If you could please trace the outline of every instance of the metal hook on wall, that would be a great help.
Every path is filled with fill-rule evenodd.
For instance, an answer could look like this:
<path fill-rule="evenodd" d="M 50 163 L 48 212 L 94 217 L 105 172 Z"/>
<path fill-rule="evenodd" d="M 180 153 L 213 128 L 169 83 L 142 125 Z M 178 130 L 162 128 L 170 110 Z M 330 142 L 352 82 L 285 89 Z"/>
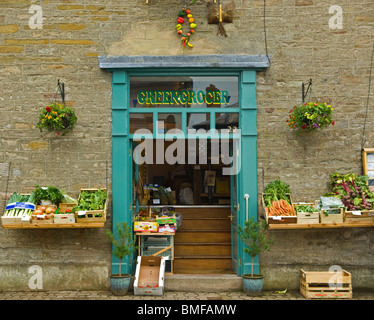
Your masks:
<path fill-rule="evenodd" d="M 60 92 L 63 104 L 65 104 L 65 94 L 64 83 L 61 83 L 59 79 L 58 78 L 58 82 L 57 85 Z"/>
<path fill-rule="evenodd" d="M 308 93 L 308 92 L 312 85 L 312 79 L 310 79 L 306 92 L 305 91 L 305 85 L 306 84 L 302 83 L 302 103 L 306 102 L 305 101 L 305 98 Z"/>

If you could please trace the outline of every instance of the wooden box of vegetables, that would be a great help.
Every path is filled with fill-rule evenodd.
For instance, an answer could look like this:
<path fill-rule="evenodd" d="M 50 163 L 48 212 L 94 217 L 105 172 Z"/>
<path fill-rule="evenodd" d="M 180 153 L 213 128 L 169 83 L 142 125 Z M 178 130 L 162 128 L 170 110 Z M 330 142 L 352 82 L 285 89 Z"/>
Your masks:
<path fill-rule="evenodd" d="M 313 207 L 315 206 L 311 203 L 295 203 L 294 206 L 295 212 L 297 216 L 297 223 L 300 224 L 317 224 L 320 222 L 319 211 L 319 210 Z"/>
<path fill-rule="evenodd" d="M 5 209 L 5 211 L 1 218 L 2 224 L 3 225 L 26 224 L 30 224 L 32 214 L 35 209 L 35 202 L 34 193 L 28 194 L 19 194 L 14 192 L 9 199 Z"/>
<path fill-rule="evenodd" d="M 42 224 L 40 223 L 46 224 L 50 224 L 54 222 L 54 221 L 53 217 L 57 210 L 57 206 L 55 205 L 38 205 L 32 215 L 31 223 L 36 224 Z"/>
<path fill-rule="evenodd" d="M 358 210 L 354 211 L 346 211 L 345 214 L 345 222 L 347 223 L 366 222 L 373 222 L 374 224 L 374 212 L 373 210 L 367 211 L 363 211 Z"/>
<path fill-rule="evenodd" d="M 265 212 L 266 220 L 268 224 L 288 224 L 297 223 L 297 218 L 292 201 L 290 190 L 288 185 L 280 180 L 275 180 L 267 185 L 262 196 L 262 202 Z"/>
<path fill-rule="evenodd" d="M 104 188 L 101 189 L 82 189 L 79 196 L 77 205 L 74 209 L 76 221 L 78 223 L 106 222 L 107 202 L 107 190 Z"/>

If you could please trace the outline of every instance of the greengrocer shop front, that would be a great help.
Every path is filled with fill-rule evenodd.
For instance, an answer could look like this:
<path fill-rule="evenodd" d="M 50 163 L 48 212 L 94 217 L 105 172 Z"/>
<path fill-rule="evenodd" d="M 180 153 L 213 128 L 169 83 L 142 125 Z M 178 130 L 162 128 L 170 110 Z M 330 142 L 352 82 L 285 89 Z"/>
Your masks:
<path fill-rule="evenodd" d="M 173 199 L 166 203 L 182 213 L 182 227 L 176 233 L 176 241 L 180 236 L 181 242 L 178 248 L 175 240 L 174 272 L 189 273 L 188 264 L 194 269 L 194 273 L 230 273 L 241 275 L 250 271 L 250 260 L 243 255 L 243 245 L 238 237 L 237 228 L 250 218 L 257 219 L 257 139 L 256 72 L 269 67 L 269 57 L 260 55 L 184 55 L 178 56 L 99 56 L 99 68 L 112 73 L 112 207 L 113 228 L 121 221 L 133 224 L 135 216 L 143 206 L 156 210 L 162 204 L 152 199 L 144 201 L 137 196 L 137 187 L 158 185 L 172 192 Z M 122 272 L 133 272 L 134 264 L 130 259 L 122 263 Z M 112 273 L 118 273 L 119 261 L 112 255 Z M 259 262 L 255 260 L 255 270 L 259 271 Z M 183 237 L 191 237 L 183 242 Z"/>

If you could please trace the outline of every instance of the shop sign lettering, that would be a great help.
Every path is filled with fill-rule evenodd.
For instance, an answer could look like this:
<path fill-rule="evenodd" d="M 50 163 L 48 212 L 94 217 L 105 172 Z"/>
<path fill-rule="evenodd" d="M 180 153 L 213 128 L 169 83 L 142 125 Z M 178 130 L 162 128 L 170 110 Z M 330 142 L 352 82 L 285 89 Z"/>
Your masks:
<path fill-rule="evenodd" d="M 147 103 L 152 104 L 177 105 L 194 104 L 229 104 L 230 96 L 228 95 L 228 91 L 209 91 L 205 92 L 201 90 L 200 91 L 188 90 L 175 91 L 167 90 L 158 90 L 154 91 L 150 90 L 141 90 L 137 95 L 137 101 L 139 104 L 143 104 Z"/>

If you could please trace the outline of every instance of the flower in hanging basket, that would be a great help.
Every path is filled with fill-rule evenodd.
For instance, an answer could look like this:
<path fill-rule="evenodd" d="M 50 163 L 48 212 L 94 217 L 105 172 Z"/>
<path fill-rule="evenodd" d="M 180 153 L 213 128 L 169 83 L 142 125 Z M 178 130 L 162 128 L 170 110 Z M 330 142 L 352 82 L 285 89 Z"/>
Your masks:
<path fill-rule="evenodd" d="M 40 113 L 38 122 L 35 126 L 40 129 L 40 133 L 41 131 L 46 130 L 57 133 L 57 135 L 64 135 L 73 129 L 77 121 L 77 117 L 73 108 L 60 104 L 56 103 L 52 103 L 52 104 L 42 109 L 41 113 Z"/>
<path fill-rule="evenodd" d="M 308 102 L 310 103 L 305 103 L 298 106 L 294 106 L 289 112 L 289 119 L 285 120 L 289 128 L 290 129 L 299 132 L 303 130 L 310 131 L 314 131 L 320 128 L 323 128 L 329 125 L 334 125 L 336 121 L 332 121 L 333 109 L 331 106 L 326 103 L 318 102 Z"/>

